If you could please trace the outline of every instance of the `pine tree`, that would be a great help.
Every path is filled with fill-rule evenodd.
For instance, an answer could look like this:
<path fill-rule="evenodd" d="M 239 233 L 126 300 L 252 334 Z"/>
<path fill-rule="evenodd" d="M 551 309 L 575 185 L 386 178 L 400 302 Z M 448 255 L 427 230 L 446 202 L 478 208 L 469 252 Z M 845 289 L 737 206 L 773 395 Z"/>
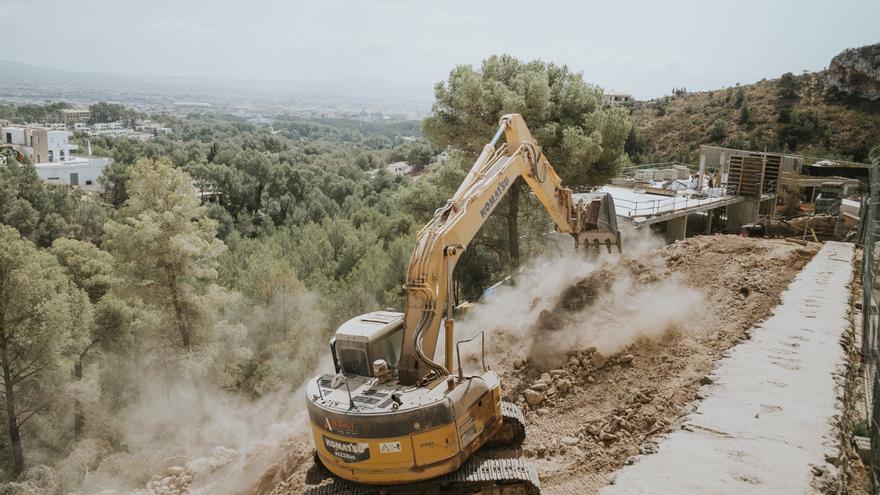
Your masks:
<path fill-rule="evenodd" d="M 106 244 L 116 259 L 118 266 L 130 282 L 124 286 L 161 313 L 172 312 L 169 316 L 183 349 L 190 349 L 195 343 L 195 331 L 202 314 L 202 304 L 208 288 L 217 276 L 217 258 L 226 247 L 216 236 L 217 222 L 208 217 L 192 184 L 192 178 L 182 170 L 174 168 L 168 160 L 141 159 L 129 169 L 131 178 L 128 183 L 128 198 L 120 212 L 123 218 L 121 222 L 109 221 L 106 227 Z"/>
<path fill-rule="evenodd" d="M 54 405 L 59 400 L 62 374 L 52 372 L 64 368 L 63 364 L 85 344 L 87 333 L 92 324 L 91 306 L 84 292 L 75 287 L 66 276 L 54 256 L 38 249 L 29 241 L 22 239 L 18 231 L 11 227 L 0 224 L 0 371 L 3 384 L 3 394 L 12 459 L 12 471 L 16 476 L 25 469 L 25 453 L 22 438 L 22 428 L 30 419 Z"/>

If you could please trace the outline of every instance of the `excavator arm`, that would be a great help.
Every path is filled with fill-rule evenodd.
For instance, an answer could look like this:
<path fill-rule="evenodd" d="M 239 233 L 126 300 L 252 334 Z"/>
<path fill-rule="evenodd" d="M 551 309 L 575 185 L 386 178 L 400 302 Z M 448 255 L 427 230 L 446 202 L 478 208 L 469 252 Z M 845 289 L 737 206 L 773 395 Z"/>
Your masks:
<path fill-rule="evenodd" d="M 544 155 L 519 114 L 508 114 L 501 118 L 499 129 L 492 141 L 487 144 L 452 199 L 436 211 L 432 220 L 419 232 L 417 244 L 408 265 L 405 287 L 407 294 L 404 322 L 403 346 L 398 367 L 399 380 L 402 385 L 424 384 L 452 373 L 452 274 L 459 257 L 517 178 L 522 177 L 551 216 L 559 232 L 571 234 L 577 246 L 617 246 L 620 250 L 620 236 L 617 226 L 613 202 L 607 194 L 596 194 L 575 203 L 570 190 L 562 185 L 562 181 Z M 446 347 L 445 366 L 433 360 L 444 308 L 446 312 Z M 507 143 L 495 147 L 503 133 Z"/>

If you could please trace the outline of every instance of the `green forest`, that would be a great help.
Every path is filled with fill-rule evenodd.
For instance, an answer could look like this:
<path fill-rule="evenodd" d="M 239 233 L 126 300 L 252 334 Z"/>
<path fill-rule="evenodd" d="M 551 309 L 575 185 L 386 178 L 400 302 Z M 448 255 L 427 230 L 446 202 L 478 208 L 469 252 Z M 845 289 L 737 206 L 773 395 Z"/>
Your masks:
<path fill-rule="evenodd" d="M 338 324 L 361 313 L 382 308 L 403 309 L 403 275 L 419 229 L 453 193 L 483 146 L 490 140 L 503 113 L 520 113 L 569 187 L 582 190 L 604 182 L 629 160 L 623 148 L 632 128 L 628 109 L 602 107 L 601 90 L 564 66 L 494 55 L 477 67 L 458 66 L 436 86 L 432 115 L 423 121 L 373 122 L 276 117 L 270 127 L 252 125 L 242 118 L 214 113 L 148 116 L 173 128 L 173 133 L 145 142 L 122 138 L 91 138 L 93 153 L 114 159 L 103 175 L 104 196 L 87 194 L 74 187 L 42 184 L 32 165 L 9 158 L 0 168 L 0 354 L 6 421 L 0 440 L 0 494 L 90 492 L 105 477 L 123 478 L 130 488 L 142 487 L 169 456 L 188 448 L 170 424 L 176 419 L 152 412 L 149 420 L 142 418 L 145 403 L 157 394 L 173 399 L 175 390 L 191 390 L 232 403 L 252 402 L 295 390 L 327 358 L 327 342 Z M 517 183 L 461 259 L 454 278 L 457 301 L 478 300 L 484 290 L 540 251 L 552 223 L 526 188 Z M 0 106 L 0 119 L 27 122 L 50 116 L 64 104 Z M 137 118 L 135 111 L 105 104 L 96 108 L 107 118 Z M 392 176 L 384 166 L 406 160 L 421 174 Z M 146 451 L 144 437 L 170 447 L 163 452 Z M 132 434 L 132 417 L 147 425 Z M 195 409 L 186 412 L 196 418 L 207 412 Z M 82 150 L 86 138 L 75 137 Z"/>

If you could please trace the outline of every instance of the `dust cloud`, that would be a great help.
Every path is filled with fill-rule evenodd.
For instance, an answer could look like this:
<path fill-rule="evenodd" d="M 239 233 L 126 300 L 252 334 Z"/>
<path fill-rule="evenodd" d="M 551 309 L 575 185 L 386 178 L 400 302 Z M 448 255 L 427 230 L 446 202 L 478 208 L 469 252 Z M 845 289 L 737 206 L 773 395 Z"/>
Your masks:
<path fill-rule="evenodd" d="M 486 348 L 490 362 L 508 359 L 529 359 L 542 367 L 561 366 L 571 351 L 594 347 L 605 356 L 615 354 L 640 338 L 656 339 L 671 331 L 696 326 L 688 324 L 700 319 L 704 313 L 703 294 L 686 286 L 681 277 L 666 270 L 663 256 L 647 254 L 666 243 L 646 229 L 624 231 L 623 255 L 603 253 L 591 256 L 575 250 L 570 246 L 531 263 L 514 278 L 512 285 L 503 285 L 485 295 L 483 301 L 456 322 L 456 340 L 466 339 L 484 331 L 486 336 Z M 469 366 L 474 364 L 474 350 L 479 350 L 478 344 L 468 344 Z"/>
<path fill-rule="evenodd" d="M 228 393 L 205 384 L 183 380 L 172 384 L 152 384 L 145 389 L 141 400 L 122 414 L 119 423 L 123 425 L 122 436 L 125 440 L 126 452 L 117 452 L 104 459 L 97 470 L 86 478 L 79 492 L 107 494 L 126 493 L 163 495 L 177 493 L 210 494 L 233 494 L 245 492 L 280 453 L 287 440 L 308 430 L 302 405 L 303 393 L 301 389 L 285 389 L 254 402 L 232 396 Z"/>
<path fill-rule="evenodd" d="M 121 425 L 122 448 L 104 457 L 97 469 L 88 474 L 79 488 L 71 493 L 108 495 L 119 494 L 169 495 L 181 493 L 230 495 L 246 492 L 282 453 L 289 440 L 307 435 L 308 426 L 303 404 L 303 386 L 285 388 L 254 401 L 238 397 L 211 385 L 188 379 L 182 379 L 173 383 L 146 383 L 138 402 L 122 412 L 114 423 Z M 92 444 L 80 445 L 81 450 L 101 448 Z M 322 367 L 332 368 L 328 360 Z M 79 457 L 90 457 L 80 452 Z"/>
<path fill-rule="evenodd" d="M 284 452 L 290 443 L 307 437 L 309 430 L 304 404 L 304 379 L 334 370 L 326 347 L 326 319 L 319 313 L 308 294 L 298 294 L 263 306 L 237 308 L 236 324 L 222 320 L 214 326 L 213 335 L 224 335 L 198 351 L 179 355 L 170 351 L 149 353 L 136 368 L 141 372 L 134 379 L 129 375 L 116 378 L 117 386 L 126 388 L 129 399 L 119 411 L 89 411 L 90 422 L 103 423 L 104 433 L 78 443 L 70 455 L 55 467 L 55 478 L 71 482 L 51 482 L 59 493 L 118 495 L 124 494 L 151 495 L 193 494 L 228 495 L 246 493 Z M 222 371 L 235 362 L 236 356 L 262 346 L 263 351 L 284 356 L 285 363 L 268 362 L 274 367 L 271 391 L 266 391 L 257 399 L 228 390 L 230 379 Z M 276 310 L 282 302 L 285 311 Z"/>

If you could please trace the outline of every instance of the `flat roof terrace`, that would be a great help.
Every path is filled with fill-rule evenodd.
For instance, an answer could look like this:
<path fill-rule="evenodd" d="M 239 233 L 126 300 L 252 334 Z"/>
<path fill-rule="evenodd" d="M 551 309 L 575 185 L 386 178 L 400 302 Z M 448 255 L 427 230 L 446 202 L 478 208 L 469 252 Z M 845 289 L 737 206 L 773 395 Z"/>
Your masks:
<path fill-rule="evenodd" d="M 716 197 L 695 198 L 687 194 L 680 194 L 673 196 L 643 192 L 634 188 L 606 185 L 599 190 L 609 194 L 613 197 L 617 217 L 633 222 L 637 226 L 648 225 L 741 202 L 744 198 L 740 196 L 720 195 Z M 573 194 L 574 199 L 586 199 L 587 194 Z"/>

